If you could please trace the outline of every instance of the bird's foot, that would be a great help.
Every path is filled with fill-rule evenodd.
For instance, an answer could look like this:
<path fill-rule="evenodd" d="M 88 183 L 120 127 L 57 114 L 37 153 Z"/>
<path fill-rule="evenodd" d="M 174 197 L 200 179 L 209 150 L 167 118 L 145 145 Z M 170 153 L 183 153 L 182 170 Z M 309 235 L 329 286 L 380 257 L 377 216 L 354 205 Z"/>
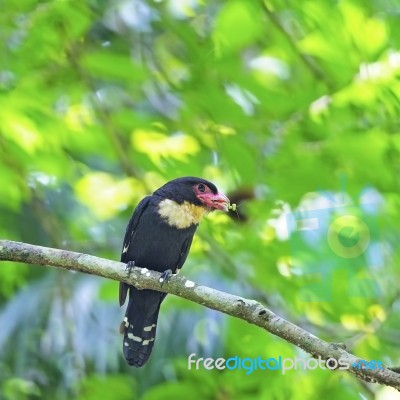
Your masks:
<path fill-rule="evenodd" d="M 128 274 L 128 278 L 130 275 L 132 270 L 135 266 L 135 261 L 128 261 L 128 263 L 126 265 L 125 272 L 126 270 Z"/>
<path fill-rule="evenodd" d="M 164 271 L 161 275 L 159 279 L 159 281 L 163 286 L 164 282 L 168 281 L 173 274 L 171 269 L 167 269 L 169 270 Z"/>

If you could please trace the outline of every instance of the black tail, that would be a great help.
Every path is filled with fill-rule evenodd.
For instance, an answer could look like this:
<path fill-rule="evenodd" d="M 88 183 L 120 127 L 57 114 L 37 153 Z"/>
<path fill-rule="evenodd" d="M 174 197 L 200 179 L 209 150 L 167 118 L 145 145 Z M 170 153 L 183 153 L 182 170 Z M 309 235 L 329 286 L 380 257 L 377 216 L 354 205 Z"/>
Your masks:
<path fill-rule="evenodd" d="M 144 365 L 150 356 L 153 347 L 156 334 L 157 320 L 161 302 L 166 294 L 150 290 L 139 290 L 130 286 L 130 294 L 129 303 L 126 312 L 124 322 L 125 327 L 124 331 L 123 352 L 128 364 L 136 367 L 140 367 Z"/>

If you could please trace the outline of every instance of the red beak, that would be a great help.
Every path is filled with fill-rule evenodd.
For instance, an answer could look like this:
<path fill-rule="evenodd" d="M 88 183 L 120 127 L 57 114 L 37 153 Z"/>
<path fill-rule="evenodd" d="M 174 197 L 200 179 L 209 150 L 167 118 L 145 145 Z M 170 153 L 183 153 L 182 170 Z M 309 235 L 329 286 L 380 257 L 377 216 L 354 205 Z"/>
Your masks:
<path fill-rule="evenodd" d="M 215 209 L 223 211 L 228 212 L 229 208 L 228 207 L 230 203 L 229 199 L 222 193 L 218 192 L 217 194 L 210 193 L 198 194 L 197 196 L 199 200 L 211 210 Z"/>

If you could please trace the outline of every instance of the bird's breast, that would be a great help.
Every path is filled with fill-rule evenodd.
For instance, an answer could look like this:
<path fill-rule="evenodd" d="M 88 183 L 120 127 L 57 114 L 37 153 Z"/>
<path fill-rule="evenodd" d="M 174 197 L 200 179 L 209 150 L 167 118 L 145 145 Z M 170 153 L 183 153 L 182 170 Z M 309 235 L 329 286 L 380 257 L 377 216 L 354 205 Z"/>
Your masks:
<path fill-rule="evenodd" d="M 130 242 L 126 252 L 126 259 L 135 261 L 137 266 L 159 271 L 164 271 L 171 268 L 174 271 L 185 250 L 184 244 L 194 235 L 197 225 L 192 225 L 185 229 L 180 229 L 169 224 L 161 218 L 158 212 L 158 204 L 155 208 L 151 207 L 144 213 Z"/>

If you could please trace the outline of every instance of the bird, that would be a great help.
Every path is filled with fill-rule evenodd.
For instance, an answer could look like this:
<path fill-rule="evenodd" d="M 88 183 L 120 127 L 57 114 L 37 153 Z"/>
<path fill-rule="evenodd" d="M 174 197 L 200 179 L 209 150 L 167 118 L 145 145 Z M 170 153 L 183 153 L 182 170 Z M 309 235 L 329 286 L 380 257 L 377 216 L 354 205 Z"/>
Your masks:
<path fill-rule="evenodd" d="M 232 207 L 228 198 L 210 181 L 196 177 L 181 177 L 168 182 L 148 196 L 142 199 L 135 209 L 127 226 L 122 248 L 121 261 L 127 264 L 128 269 L 135 266 L 149 269 L 163 273 L 159 281 L 167 279 L 172 274 L 177 274 L 184 264 L 188 255 L 195 232 L 202 217 L 214 210 L 229 211 Z M 120 328 L 123 337 L 123 354 L 128 364 L 135 367 L 142 367 L 148 360 L 152 351 L 156 334 L 158 316 L 161 304 L 167 293 L 146 289 L 140 290 L 131 285 L 121 282 L 119 289 L 119 304 L 123 306 L 129 291 L 129 299 L 124 319 Z"/>

